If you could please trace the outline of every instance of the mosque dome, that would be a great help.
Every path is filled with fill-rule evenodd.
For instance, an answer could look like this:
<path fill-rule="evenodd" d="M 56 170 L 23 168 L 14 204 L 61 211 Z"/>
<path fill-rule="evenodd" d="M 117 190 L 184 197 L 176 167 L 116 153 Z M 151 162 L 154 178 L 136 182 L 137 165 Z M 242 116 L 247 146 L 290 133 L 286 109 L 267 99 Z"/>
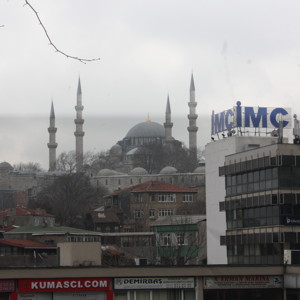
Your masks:
<path fill-rule="evenodd" d="M 109 169 L 103 169 L 99 171 L 97 175 L 98 176 L 111 176 L 118 175 L 122 174 L 122 173 Z"/>
<path fill-rule="evenodd" d="M 138 167 L 134 168 L 133 170 L 131 170 L 129 174 L 132 175 L 147 175 L 148 173 L 144 168 L 140 167 Z"/>
<path fill-rule="evenodd" d="M 165 136 L 165 131 L 164 126 L 156 122 L 147 121 L 145 122 L 139 123 L 132 127 L 128 132 L 126 136 L 126 138 L 145 137 L 155 137 L 164 138 Z"/>
<path fill-rule="evenodd" d="M 0 170 L 13 170 L 13 167 L 7 162 L 1 162 L 0 165 Z"/>
<path fill-rule="evenodd" d="M 113 155 L 121 155 L 122 153 L 122 147 L 120 145 L 116 144 L 112 146 L 110 150 L 110 153 Z"/>
<path fill-rule="evenodd" d="M 177 173 L 178 170 L 176 168 L 169 166 L 165 167 L 160 171 L 160 174 L 173 174 Z"/>
<path fill-rule="evenodd" d="M 195 173 L 205 173 L 205 165 L 201 165 L 203 166 L 199 166 L 192 172 Z"/>

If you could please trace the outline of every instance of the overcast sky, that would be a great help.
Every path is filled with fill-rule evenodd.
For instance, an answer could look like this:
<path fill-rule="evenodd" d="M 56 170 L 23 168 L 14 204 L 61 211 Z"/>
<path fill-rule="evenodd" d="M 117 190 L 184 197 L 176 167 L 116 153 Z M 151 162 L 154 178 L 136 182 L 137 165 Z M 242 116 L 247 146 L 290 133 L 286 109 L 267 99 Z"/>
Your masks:
<path fill-rule="evenodd" d="M 272 106 L 291 107 L 293 113 L 300 113 L 300 2 L 296 0 L 150 0 L 102 0 L 30 0 L 47 29 L 49 35 L 56 46 L 67 54 L 84 58 L 101 58 L 101 60 L 84 64 L 57 54 L 50 45 L 32 10 L 24 4 L 23 0 L 2 0 L 0 4 L 0 62 L 0 95 L 1 99 L 0 128 L 0 160 L 12 163 L 36 161 L 48 169 L 48 151 L 47 147 L 50 106 L 53 98 L 55 108 L 58 146 L 57 153 L 74 149 L 74 124 L 77 82 L 80 74 L 82 84 L 85 126 L 85 150 L 99 151 L 108 149 L 125 135 L 132 125 L 146 120 L 148 112 L 153 121 L 163 123 L 167 96 L 169 93 L 174 124 L 173 135 L 187 144 L 187 122 L 190 76 L 193 71 L 195 81 L 199 131 L 198 132 L 199 146 L 204 146 L 210 139 L 209 117 L 213 109 L 217 112 L 234 106 L 237 100 L 248 106 Z"/>

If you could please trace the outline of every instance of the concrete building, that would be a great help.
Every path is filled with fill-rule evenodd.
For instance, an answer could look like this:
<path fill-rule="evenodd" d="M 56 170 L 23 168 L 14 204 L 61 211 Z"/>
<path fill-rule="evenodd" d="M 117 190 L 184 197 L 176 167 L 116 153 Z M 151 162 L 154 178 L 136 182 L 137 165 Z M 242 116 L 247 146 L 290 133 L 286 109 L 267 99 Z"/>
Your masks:
<path fill-rule="evenodd" d="M 220 174 L 225 179 L 226 195 L 220 206 L 221 210 L 226 212 L 226 232 L 221 238 L 221 243 L 227 250 L 228 264 L 267 264 L 300 263 L 300 148 L 300 144 L 274 144 L 226 156 L 224 166 L 220 168 Z"/>
<path fill-rule="evenodd" d="M 233 109 L 229 109 L 217 114 L 212 112 L 212 125 L 211 132 L 213 141 L 206 145 L 205 151 L 206 169 L 206 205 L 207 227 L 207 242 L 208 264 L 228 264 L 227 258 L 226 247 L 220 245 L 220 237 L 226 235 L 226 219 L 225 212 L 219 209 L 220 202 L 224 201 L 226 195 L 225 182 L 225 178 L 219 176 L 219 168 L 224 166 L 225 157 L 232 154 L 241 153 L 253 149 L 257 149 L 269 145 L 287 142 L 287 138 L 283 138 L 285 130 L 291 128 L 291 113 L 289 108 L 247 107 L 242 106 L 239 100 Z"/>
<path fill-rule="evenodd" d="M 67 299 L 72 300 L 79 299 L 86 300 L 90 299 L 103 300 L 146 300 L 153 299 L 167 300 L 171 299 L 184 300 L 225 300 L 254 299 L 293 300 L 298 298 L 300 289 L 298 282 L 300 271 L 299 267 L 278 265 L 280 266 L 198 266 L 166 267 L 160 266 L 136 267 L 83 267 L 31 268 L 0 268 L 0 291 L 2 300 L 20 300 L 37 299 L 48 300 L 52 299 L 59 300 Z"/>
<path fill-rule="evenodd" d="M 228 264 L 227 259 L 226 248 L 220 245 L 220 237 L 225 235 L 226 229 L 226 217 L 224 211 L 219 211 L 219 203 L 224 200 L 226 195 L 225 182 L 225 178 L 219 176 L 219 168 L 223 166 L 226 156 L 232 154 L 246 151 L 250 149 L 256 148 L 271 144 L 277 143 L 278 139 L 270 137 L 240 136 L 233 136 L 213 142 L 206 145 L 205 151 L 206 165 L 206 175 L 205 179 L 206 183 L 206 204 L 207 226 L 207 242 L 208 264 Z"/>

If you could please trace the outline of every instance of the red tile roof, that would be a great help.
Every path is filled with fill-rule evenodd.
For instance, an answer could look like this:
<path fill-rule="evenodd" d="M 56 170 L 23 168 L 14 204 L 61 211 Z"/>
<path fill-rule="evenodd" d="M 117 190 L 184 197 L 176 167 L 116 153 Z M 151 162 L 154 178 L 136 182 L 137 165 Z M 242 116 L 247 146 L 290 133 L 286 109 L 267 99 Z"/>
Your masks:
<path fill-rule="evenodd" d="M 18 226 L 12 225 L 4 227 L 0 227 L 0 232 L 5 232 L 16 229 L 17 227 L 18 229 Z"/>
<path fill-rule="evenodd" d="M 126 188 L 121 190 L 116 191 L 111 195 L 117 195 L 121 193 L 126 191 L 135 192 L 179 192 L 177 193 L 184 192 L 194 193 L 198 192 L 194 189 L 188 188 L 178 185 L 171 184 L 159 181 L 148 181 L 143 183 Z"/>
<path fill-rule="evenodd" d="M 42 209 L 35 209 L 37 210 L 20 207 L 17 207 L 15 208 L 10 208 L 0 212 L 0 216 L 6 216 L 11 214 L 16 215 L 24 215 L 41 216 L 45 216 L 54 217 L 53 215 L 49 214 Z"/>
<path fill-rule="evenodd" d="M 57 248 L 46 244 L 29 240 L 8 239 L 7 239 L 0 239 L 0 245 L 5 245 L 17 247 L 22 248 Z"/>

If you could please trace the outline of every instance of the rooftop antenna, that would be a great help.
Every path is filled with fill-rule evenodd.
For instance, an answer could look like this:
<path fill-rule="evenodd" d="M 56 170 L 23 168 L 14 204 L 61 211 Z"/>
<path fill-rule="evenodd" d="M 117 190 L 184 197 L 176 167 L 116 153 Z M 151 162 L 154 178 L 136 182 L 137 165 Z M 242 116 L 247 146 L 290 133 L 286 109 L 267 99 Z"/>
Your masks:
<path fill-rule="evenodd" d="M 280 114 L 279 119 L 280 119 L 279 122 L 279 127 L 278 131 L 279 131 L 278 139 L 278 143 L 281 144 L 283 143 L 283 125 L 282 114 Z"/>
<path fill-rule="evenodd" d="M 297 120 L 297 116 L 298 115 L 294 114 L 294 126 L 293 130 L 294 140 L 294 144 L 300 144 L 300 131 L 299 120 Z"/>

